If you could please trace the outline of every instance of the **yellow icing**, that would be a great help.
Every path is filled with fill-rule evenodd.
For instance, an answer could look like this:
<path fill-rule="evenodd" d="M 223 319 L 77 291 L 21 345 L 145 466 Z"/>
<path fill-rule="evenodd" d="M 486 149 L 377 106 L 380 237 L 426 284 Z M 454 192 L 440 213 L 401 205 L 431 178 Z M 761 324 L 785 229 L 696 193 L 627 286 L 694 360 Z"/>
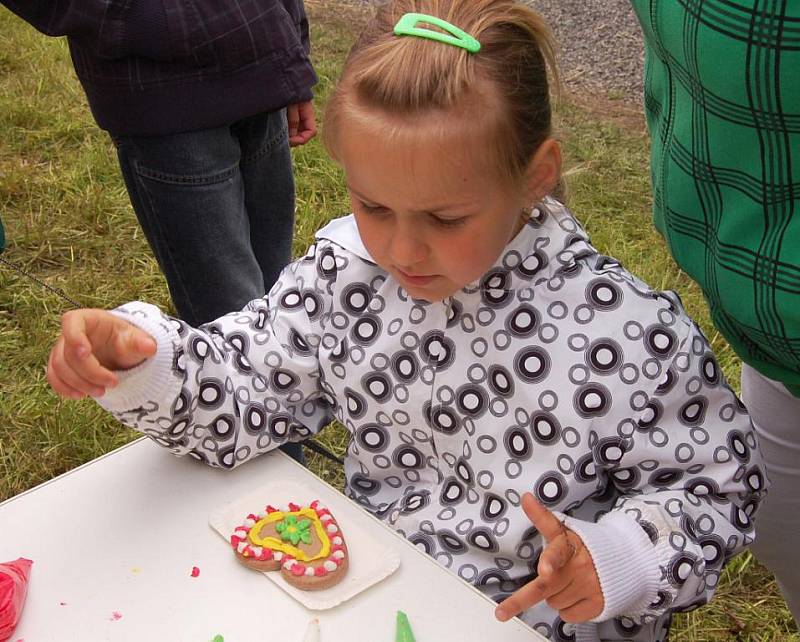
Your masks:
<path fill-rule="evenodd" d="M 298 511 L 290 512 L 274 511 L 259 521 L 249 530 L 248 537 L 253 544 L 283 552 L 300 561 L 306 562 L 327 557 L 330 552 L 330 540 L 325 529 L 315 511 L 310 508 L 304 508 Z M 288 514 L 309 518 L 321 544 L 321 549 L 318 554 L 311 556 L 294 546 L 277 538 L 269 536 L 262 538 L 256 535 L 265 525 L 283 520 Z"/>

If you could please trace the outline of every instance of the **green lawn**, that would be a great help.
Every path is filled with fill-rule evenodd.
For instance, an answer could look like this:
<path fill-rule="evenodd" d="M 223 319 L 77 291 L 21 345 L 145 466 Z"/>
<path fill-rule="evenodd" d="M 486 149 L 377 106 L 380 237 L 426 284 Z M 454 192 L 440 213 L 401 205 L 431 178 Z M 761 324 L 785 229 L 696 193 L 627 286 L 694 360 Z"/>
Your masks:
<path fill-rule="evenodd" d="M 110 308 L 131 299 L 142 299 L 170 308 L 166 286 L 129 206 L 110 139 L 95 126 L 71 66 L 65 41 L 42 36 L 0 8 L 0 213 L 6 225 L 8 248 L 2 256 L 62 290 L 85 306 Z M 0 501 L 137 438 L 91 402 L 60 401 L 49 389 L 44 376 L 46 357 L 59 329 L 59 316 L 69 305 L 35 283 L 0 264 Z M 587 227 L 596 245 L 653 285 L 678 291 L 687 307 L 711 339 L 728 379 L 738 387 L 739 363 L 711 323 L 699 290 L 675 265 L 651 223 L 647 140 L 639 126 L 622 126 L 565 98 L 559 106 L 559 127 L 569 170 L 570 203 Z M 731 563 L 712 605 L 678 618 L 671 639 L 680 641 L 733 640 L 800 640 L 770 575 L 748 553 Z M 298 201 L 295 253 L 301 253 L 313 238 L 314 231 L 331 218 L 348 211 L 340 170 L 326 158 L 318 139 L 295 152 Z M 352 40 L 351 25 L 360 19 L 361 10 L 325 10 L 323 2 L 311 2 L 313 55 L 319 76 L 318 111 L 322 105 Z M 341 470 L 318 457 L 311 456 L 311 467 L 317 474 L 341 488 Z M 348 438 L 342 428 L 331 426 L 320 440 L 335 452 L 343 453 Z"/>

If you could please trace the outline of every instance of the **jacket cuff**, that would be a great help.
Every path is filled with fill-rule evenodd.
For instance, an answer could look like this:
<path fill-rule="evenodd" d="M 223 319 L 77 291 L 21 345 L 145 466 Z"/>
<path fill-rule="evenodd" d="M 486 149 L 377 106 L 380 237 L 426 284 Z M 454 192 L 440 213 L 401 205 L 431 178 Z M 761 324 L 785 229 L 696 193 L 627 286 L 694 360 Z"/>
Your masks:
<path fill-rule="evenodd" d="M 604 610 L 591 622 L 599 622 L 624 615 L 635 618 L 643 614 L 649 605 L 656 601 L 660 575 L 658 558 L 652 543 L 643 529 L 631 518 L 620 512 L 611 512 L 602 517 L 597 523 L 589 522 L 568 517 L 564 524 L 579 535 L 591 556 L 597 573 L 604 599 Z"/>
<path fill-rule="evenodd" d="M 107 389 L 104 395 L 95 399 L 100 406 L 113 413 L 121 413 L 137 409 L 145 405 L 148 401 L 176 398 L 181 389 L 182 381 L 172 373 L 178 335 L 176 330 L 164 321 L 160 311 L 154 305 L 135 303 L 110 312 L 116 316 L 136 326 L 151 335 L 157 343 L 157 351 L 155 355 L 132 369 L 115 371 L 119 381 L 116 387 Z M 134 309 L 137 314 L 130 314 Z"/>

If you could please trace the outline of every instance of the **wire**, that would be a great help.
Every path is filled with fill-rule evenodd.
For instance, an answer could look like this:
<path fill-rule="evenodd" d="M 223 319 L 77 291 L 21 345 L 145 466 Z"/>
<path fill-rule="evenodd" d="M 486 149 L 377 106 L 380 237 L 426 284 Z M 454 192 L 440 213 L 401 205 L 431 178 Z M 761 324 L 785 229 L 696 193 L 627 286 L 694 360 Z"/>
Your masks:
<path fill-rule="evenodd" d="M 76 308 L 84 307 L 63 292 L 63 291 L 48 284 L 30 273 L 24 269 L 5 259 L 0 256 L 0 262 L 6 265 L 55 294 Z M 341 465 L 345 462 L 319 443 L 310 438 L 301 443 L 313 451 Z"/>
<path fill-rule="evenodd" d="M 10 267 L 58 296 L 69 303 L 76 308 L 81 308 L 83 306 L 67 295 L 61 290 L 48 284 L 35 276 L 31 274 L 24 269 L 5 259 L 0 256 L 0 262 Z"/>

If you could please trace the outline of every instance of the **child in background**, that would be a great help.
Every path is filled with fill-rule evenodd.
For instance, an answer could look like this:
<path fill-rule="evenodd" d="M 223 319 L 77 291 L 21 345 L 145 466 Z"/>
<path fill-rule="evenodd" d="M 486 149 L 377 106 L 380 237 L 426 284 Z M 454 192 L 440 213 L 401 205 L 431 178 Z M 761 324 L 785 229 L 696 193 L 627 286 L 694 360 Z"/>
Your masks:
<path fill-rule="evenodd" d="M 291 440 L 308 438 L 336 417 L 351 433 L 345 466 L 347 494 L 451 570 L 499 602 L 496 614 L 502 621 L 516 614 L 551 640 L 666 640 L 671 612 L 695 607 L 711 597 L 725 562 L 753 540 L 753 514 L 766 483 L 748 415 L 726 383 L 705 339 L 672 294 L 654 291 L 592 247 L 573 215 L 550 195 L 560 181 L 561 155 L 551 132 L 548 68 L 553 69 L 552 43 L 540 18 L 525 6 L 506 0 L 397 0 L 385 5 L 354 47 L 327 108 L 324 133 L 327 148 L 344 169 L 354 214 L 328 223 L 306 255 L 286 268 L 268 296 L 198 329 L 143 303 L 130 303 L 113 311 L 83 310 L 67 313 L 47 370 L 52 387 L 65 397 L 93 396 L 116 417 L 174 451 L 228 469 Z"/>

